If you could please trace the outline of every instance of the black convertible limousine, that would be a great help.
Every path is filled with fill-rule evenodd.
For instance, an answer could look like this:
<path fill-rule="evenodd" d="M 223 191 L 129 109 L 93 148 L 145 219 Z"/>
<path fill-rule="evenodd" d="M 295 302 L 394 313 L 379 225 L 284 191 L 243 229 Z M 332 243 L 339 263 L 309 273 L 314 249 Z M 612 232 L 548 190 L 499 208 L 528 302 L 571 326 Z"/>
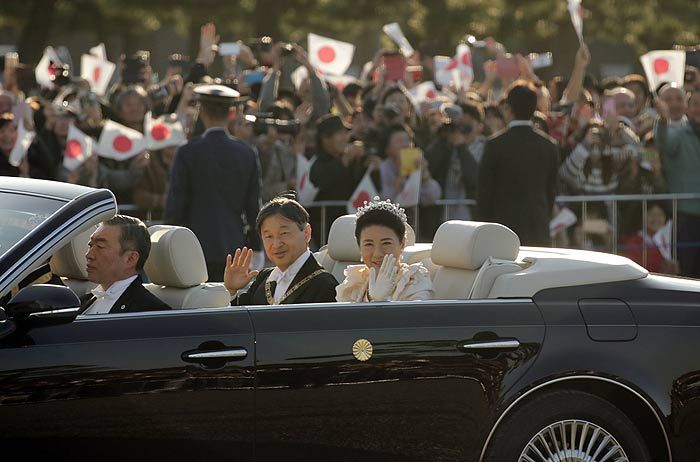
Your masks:
<path fill-rule="evenodd" d="M 79 296 L 92 288 L 84 269 L 87 238 L 98 223 L 117 213 L 117 202 L 109 191 L 46 181 L 0 177 L 0 297 L 10 294 L 19 281 L 51 257 L 52 272 L 62 277 L 67 287 L 36 285 L 21 290 L 0 308 L 0 452 L 5 460 L 264 460 L 601 462 L 700 461 L 700 349 L 700 281 L 651 274 L 623 257 L 586 251 L 521 247 L 514 232 L 494 223 L 444 222 L 432 243 L 408 243 L 403 259 L 423 262 L 430 268 L 437 299 L 425 301 L 229 307 L 226 289 L 207 280 L 201 247 L 189 229 L 162 225 L 151 227 L 152 252 L 145 270 L 150 282 L 146 287 L 176 309 L 158 312 L 77 316 Z M 360 257 L 353 237 L 353 220 L 348 215 L 333 223 L 328 246 L 317 254 L 320 263 L 337 276 Z"/>

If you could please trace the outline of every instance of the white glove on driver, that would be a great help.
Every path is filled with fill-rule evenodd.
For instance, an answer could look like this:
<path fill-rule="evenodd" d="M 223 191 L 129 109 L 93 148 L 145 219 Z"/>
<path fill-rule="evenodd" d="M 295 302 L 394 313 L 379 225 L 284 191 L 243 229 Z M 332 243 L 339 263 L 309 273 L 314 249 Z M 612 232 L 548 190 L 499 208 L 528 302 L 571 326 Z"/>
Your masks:
<path fill-rule="evenodd" d="M 368 291 L 368 296 L 371 301 L 389 301 L 395 287 L 395 280 L 398 270 L 397 259 L 391 254 L 386 254 L 378 273 L 374 267 L 370 268 Z"/>

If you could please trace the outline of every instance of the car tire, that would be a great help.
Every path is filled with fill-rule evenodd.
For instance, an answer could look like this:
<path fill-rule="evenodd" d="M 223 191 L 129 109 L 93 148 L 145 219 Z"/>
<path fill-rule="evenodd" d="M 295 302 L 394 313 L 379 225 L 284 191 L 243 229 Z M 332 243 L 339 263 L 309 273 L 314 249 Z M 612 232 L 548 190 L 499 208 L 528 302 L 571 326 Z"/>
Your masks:
<path fill-rule="evenodd" d="M 628 417 L 608 401 L 591 394 L 575 391 L 557 391 L 538 396 L 515 409 L 499 426 L 490 443 L 485 462 L 522 462 L 526 461 L 545 462 L 560 460 L 589 460 L 584 457 L 593 455 L 601 447 L 598 458 L 610 451 L 615 455 L 608 460 L 625 460 L 635 462 L 651 462 L 652 459 L 640 433 Z M 571 443 L 572 435 L 574 439 L 574 448 Z M 606 435 L 612 438 L 606 441 Z M 585 435 L 582 442 L 581 434 Z"/>

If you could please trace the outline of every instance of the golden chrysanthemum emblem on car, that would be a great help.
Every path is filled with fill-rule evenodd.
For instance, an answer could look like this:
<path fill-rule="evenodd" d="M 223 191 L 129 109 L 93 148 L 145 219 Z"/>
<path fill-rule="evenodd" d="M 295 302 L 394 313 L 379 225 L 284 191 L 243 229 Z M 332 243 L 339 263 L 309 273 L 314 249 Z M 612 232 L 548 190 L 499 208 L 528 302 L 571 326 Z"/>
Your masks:
<path fill-rule="evenodd" d="M 368 340 L 364 339 L 359 339 L 353 344 L 352 351 L 353 355 L 357 360 L 361 361 L 365 361 L 369 360 L 372 356 L 373 352 L 373 346 Z"/>

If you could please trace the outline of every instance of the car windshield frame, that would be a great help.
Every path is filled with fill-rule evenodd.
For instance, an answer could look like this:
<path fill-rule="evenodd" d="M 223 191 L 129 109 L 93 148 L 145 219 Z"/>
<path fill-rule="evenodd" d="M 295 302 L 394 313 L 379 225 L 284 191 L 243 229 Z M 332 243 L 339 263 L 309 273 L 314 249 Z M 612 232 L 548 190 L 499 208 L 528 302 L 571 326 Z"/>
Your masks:
<path fill-rule="evenodd" d="M 6 254 L 33 230 L 68 203 L 66 199 L 19 191 L 13 191 L 1 190 L 0 195 L 0 259 Z"/>

